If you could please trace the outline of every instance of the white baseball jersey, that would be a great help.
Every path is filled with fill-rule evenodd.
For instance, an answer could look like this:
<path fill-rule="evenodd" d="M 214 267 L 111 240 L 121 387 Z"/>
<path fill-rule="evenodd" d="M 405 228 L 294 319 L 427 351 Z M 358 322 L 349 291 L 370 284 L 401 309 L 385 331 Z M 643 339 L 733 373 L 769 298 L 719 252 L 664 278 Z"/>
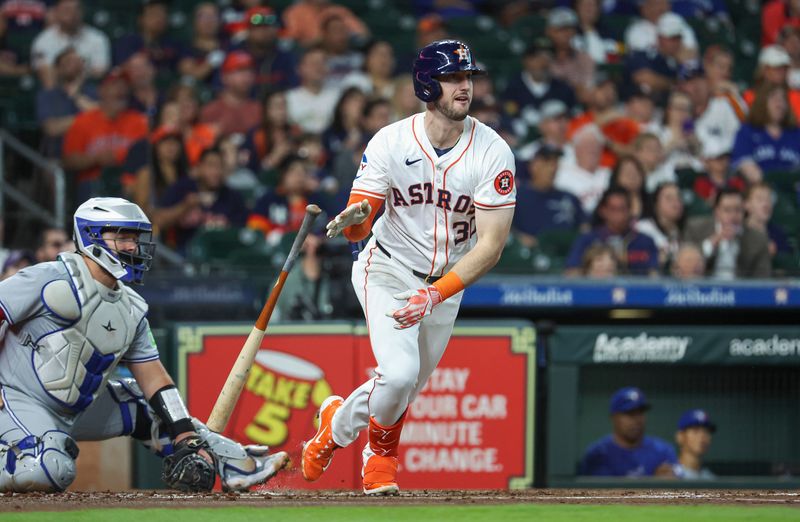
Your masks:
<path fill-rule="evenodd" d="M 503 139 L 489 127 L 471 117 L 465 118 L 463 133 L 454 147 L 444 155 L 438 156 L 427 136 L 424 127 L 425 113 L 420 113 L 383 128 L 368 143 L 351 193 L 385 200 L 385 211 L 373 228 L 376 237 L 392 256 L 411 269 L 433 276 L 442 276 L 473 246 L 476 239 L 475 209 L 514 208 L 516 191 L 514 180 L 515 164 L 512 151 Z"/>

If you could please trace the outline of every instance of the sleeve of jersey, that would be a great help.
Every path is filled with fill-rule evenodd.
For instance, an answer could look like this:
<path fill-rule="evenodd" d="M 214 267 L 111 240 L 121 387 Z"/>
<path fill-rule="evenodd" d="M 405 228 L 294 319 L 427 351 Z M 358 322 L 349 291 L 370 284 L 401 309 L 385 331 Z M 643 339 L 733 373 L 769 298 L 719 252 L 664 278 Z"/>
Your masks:
<path fill-rule="evenodd" d="M 513 153 L 507 144 L 503 140 L 498 139 L 488 147 L 484 161 L 480 179 L 474 193 L 474 204 L 476 208 L 483 210 L 491 210 L 514 207 L 516 200 L 515 171 L 515 163 Z"/>
<path fill-rule="evenodd" d="M 363 155 L 361 163 L 355 177 L 347 206 L 367 198 L 372 208 L 371 214 L 363 223 L 349 227 L 343 231 L 343 235 L 350 241 L 360 241 L 369 235 L 373 221 L 386 197 L 390 187 L 390 180 L 386 158 L 388 150 L 385 144 L 385 133 L 379 133 L 369 142 Z"/>
<path fill-rule="evenodd" d="M 17 324 L 37 314 L 43 307 L 41 296 L 42 289 L 52 278 L 43 265 L 25 268 L 0 283 L 0 309 L 5 320 L 10 324 Z"/>
<path fill-rule="evenodd" d="M 135 336 L 129 348 L 121 360 L 127 363 L 140 363 L 152 361 L 159 359 L 159 353 L 147 319 L 143 318 L 137 327 Z"/>

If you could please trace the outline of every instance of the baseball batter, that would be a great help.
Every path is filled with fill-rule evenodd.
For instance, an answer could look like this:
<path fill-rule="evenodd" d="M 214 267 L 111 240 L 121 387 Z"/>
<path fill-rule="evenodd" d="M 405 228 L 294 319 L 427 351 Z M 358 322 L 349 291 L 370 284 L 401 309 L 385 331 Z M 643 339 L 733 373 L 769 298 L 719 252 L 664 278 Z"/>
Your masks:
<path fill-rule="evenodd" d="M 151 224 L 139 206 L 119 198 L 93 198 L 81 205 L 74 215 L 74 236 L 77 252 L 60 254 L 57 261 L 35 265 L 0 283 L 0 362 L 0 491 L 64 491 L 75 478 L 76 441 L 105 439 L 125 435 L 140 439 L 164 457 L 163 478 L 169 487 L 185 490 L 211 490 L 218 473 L 224 489 L 240 490 L 267 481 L 289 461 L 285 452 L 269 456 L 265 447 L 255 446 L 244 447 L 213 432 L 189 414 L 171 378 L 162 365 L 146 317 L 148 304 L 124 283 L 140 283 L 151 264 L 154 248 Z M 109 380 L 117 364 L 126 364 L 135 379 Z"/>
<path fill-rule="evenodd" d="M 509 147 L 493 130 L 468 115 L 472 96 L 472 75 L 484 73 L 474 63 L 470 48 L 461 41 L 447 40 L 431 43 L 420 51 L 413 67 L 415 95 L 427 104 L 426 111 L 383 128 L 370 140 L 356 176 L 347 208 L 327 225 L 329 238 L 342 233 L 354 243 L 374 233 L 352 268 L 352 282 L 366 317 L 372 349 L 377 361 L 376 377 L 361 385 L 347 399 L 331 396 L 319 407 L 320 426 L 314 438 L 303 446 L 302 471 L 306 480 L 317 480 L 331 462 L 334 449 L 350 445 L 367 426 L 370 440 L 363 453 L 363 489 L 366 494 L 397 494 L 398 445 L 407 408 L 425 384 L 441 358 L 450 337 L 464 288 L 494 267 L 500 256 L 509 232 L 515 205 L 514 158 Z M 380 207 L 385 204 L 385 211 L 372 230 L 372 223 Z"/>

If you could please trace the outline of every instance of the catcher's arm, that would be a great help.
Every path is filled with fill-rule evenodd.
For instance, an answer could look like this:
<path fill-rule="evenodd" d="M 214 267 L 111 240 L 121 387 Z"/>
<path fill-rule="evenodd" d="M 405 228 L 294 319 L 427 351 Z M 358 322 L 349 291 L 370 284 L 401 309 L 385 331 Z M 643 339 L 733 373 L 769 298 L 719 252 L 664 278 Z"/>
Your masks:
<path fill-rule="evenodd" d="M 163 422 L 170 437 L 173 441 L 173 453 L 165 458 L 163 463 L 162 478 L 169 487 L 186 491 L 210 491 L 213 487 L 216 476 L 216 464 L 208 449 L 208 444 L 196 433 L 189 413 L 172 380 L 159 360 L 138 363 L 130 363 L 129 368 L 153 410 Z"/>

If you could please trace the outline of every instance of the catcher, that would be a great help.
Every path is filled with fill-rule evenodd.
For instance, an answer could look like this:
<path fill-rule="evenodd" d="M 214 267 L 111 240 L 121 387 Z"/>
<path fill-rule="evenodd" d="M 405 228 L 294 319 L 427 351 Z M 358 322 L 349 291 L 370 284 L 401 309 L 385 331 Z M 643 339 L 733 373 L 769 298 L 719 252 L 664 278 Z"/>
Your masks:
<path fill-rule="evenodd" d="M 80 206 L 73 217 L 76 253 L 60 253 L 58 260 L 29 267 L 0 283 L 0 394 L 0 492 L 63 491 L 74 481 L 79 440 L 100 440 L 125 435 L 141 440 L 164 458 L 162 476 L 168 487 L 186 491 L 211 491 L 218 474 L 224 490 L 242 490 L 267 481 L 289 462 L 285 452 L 269 455 L 266 446 L 244 446 L 213 432 L 190 416 L 175 385 L 161 363 L 146 317 L 148 307 L 144 300 L 124 283 L 140 283 L 152 262 L 155 244 L 150 241 L 153 227 L 139 206 L 119 198 L 92 198 Z M 108 380 L 119 363 L 127 365 L 135 379 Z"/>

